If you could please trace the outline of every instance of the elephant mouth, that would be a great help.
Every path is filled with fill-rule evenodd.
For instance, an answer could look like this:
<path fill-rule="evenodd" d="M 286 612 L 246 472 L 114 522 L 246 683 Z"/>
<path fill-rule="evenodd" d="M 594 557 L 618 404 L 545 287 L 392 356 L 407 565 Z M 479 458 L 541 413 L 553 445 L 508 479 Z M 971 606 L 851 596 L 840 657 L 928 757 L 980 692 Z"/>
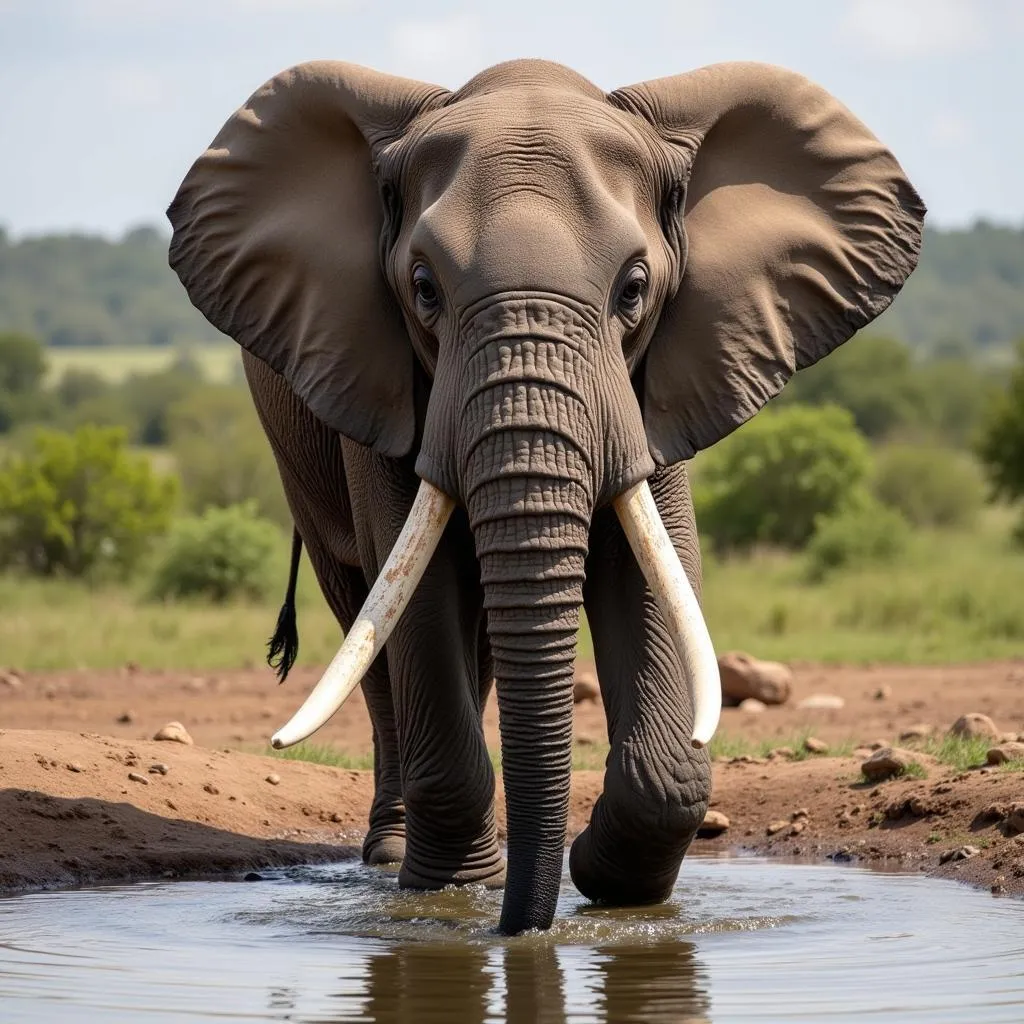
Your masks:
<path fill-rule="evenodd" d="M 383 647 L 426 570 L 456 503 L 428 481 L 422 481 L 405 525 L 364 604 L 320 681 L 294 716 L 271 739 L 276 750 L 301 742 L 323 726 L 344 704 Z M 717 728 L 721 707 L 721 688 L 716 656 L 700 606 L 661 519 L 646 480 L 623 491 L 612 503 L 631 547 L 670 630 L 685 671 L 694 713 L 692 743 L 697 748 L 707 745 Z"/>

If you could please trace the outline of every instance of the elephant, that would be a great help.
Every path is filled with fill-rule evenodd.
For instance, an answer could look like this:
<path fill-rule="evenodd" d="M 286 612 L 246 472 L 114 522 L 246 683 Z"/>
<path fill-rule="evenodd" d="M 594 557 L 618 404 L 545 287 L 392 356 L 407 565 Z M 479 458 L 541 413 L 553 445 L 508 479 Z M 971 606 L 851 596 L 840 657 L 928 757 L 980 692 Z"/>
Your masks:
<path fill-rule="evenodd" d="M 568 856 L 572 882 L 591 901 L 629 906 L 666 900 L 708 804 L 712 777 L 706 745 L 718 719 L 718 668 L 700 609 L 701 565 L 686 463 L 752 417 L 798 371 L 824 357 L 885 310 L 917 264 L 926 208 L 892 153 L 837 99 L 796 72 L 761 63 L 727 62 L 606 92 L 562 64 L 525 58 L 491 66 L 454 91 L 343 62 L 315 61 L 288 68 L 255 91 L 192 164 L 169 207 L 169 262 L 202 315 L 241 346 L 247 382 L 279 469 L 296 530 L 292 577 L 273 648 L 287 663 L 294 655 L 294 572 L 302 545 L 346 638 L 320 683 L 274 743 L 294 743 L 322 725 L 361 682 L 373 725 L 375 792 L 363 854 L 366 863 L 400 862 L 399 885 L 426 888 L 473 883 L 505 888 L 498 927 L 506 935 L 552 926 L 561 879 L 571 778 L 572 682 L 581 608 L 590 623 L 610 745 L 602 792 Z M 480 716 L 493 686 L 498 704 L 508 832 L 504 857 L 495 831 L 493 773 Z"/>

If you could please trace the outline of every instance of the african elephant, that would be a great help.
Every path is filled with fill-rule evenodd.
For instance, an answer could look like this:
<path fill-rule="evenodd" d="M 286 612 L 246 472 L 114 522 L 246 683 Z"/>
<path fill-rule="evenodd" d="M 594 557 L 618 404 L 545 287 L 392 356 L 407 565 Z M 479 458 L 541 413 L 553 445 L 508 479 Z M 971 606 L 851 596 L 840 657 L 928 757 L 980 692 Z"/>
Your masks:
<path fill-rule="evenodd" d="M 823 357 L 884 310 L 917 264 L 925 208 L 892 154 L 837 99 L 799 75 L 766 64 L 724 63 L 606 93 L 563 65 L 524 59 L 493 66 L 454 92 L 345 63 L 315 62 L 289 68 L 256 91 L 193 164 L 169 208 L 171 264 L 202 314 L 242 346 L 249 385 L 279 467 L 298 533 L 347 639 L 315 692 L 274 742 L 293 743 L 322 725 L 361 678 L 374 726 L 376 794 L 363 856 L 370 863 L 401 859 L 400 884 L 425 888 L 473 881 L 506 886 L 499 927 L 506 933 L 551 926 L 561 873 L 571 770 L 572 677 L 581 605 L 592 627 L 610 743 L 603 793 L 569 855 L 572 878 L 585 897 L 622 904 L 665 900 L 707 806 L 711 774 L 704 744 L 717 723 L 717 669 L 699 608 L 700 562 L 685 462 L 750 418 L 799 370 Z M 492 772 L 479 719 L 493 676 L 497 693 L 507 811 L 507 876 L 495 833 Z"/>

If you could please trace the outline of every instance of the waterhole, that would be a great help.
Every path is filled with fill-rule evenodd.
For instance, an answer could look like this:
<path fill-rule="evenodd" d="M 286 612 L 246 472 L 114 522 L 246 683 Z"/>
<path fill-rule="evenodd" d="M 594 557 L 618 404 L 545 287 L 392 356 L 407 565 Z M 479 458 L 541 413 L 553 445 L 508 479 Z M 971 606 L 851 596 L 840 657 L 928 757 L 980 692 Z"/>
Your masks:
<path fill-rule="evenodd" d="M 688 858 L 669 904 L 621 911 L 587 905 L 566 878 L 552 931 L 506 940 L 493 934 L 501 893 L 465 889 L 428 894 L 398 890 L 395 875 L 354 863 L 266 872 L 262 881 L 167 882 L 26 895 L 0 901 L 0 1022 L 182 1022 L 186 1021 L 401 1022 L 460 1024 L 558 1022 L 884 1022 L 1024 1022 L 1024 903 L 921 877 L 829 866 L 788 865 L 756 859 Z"/>

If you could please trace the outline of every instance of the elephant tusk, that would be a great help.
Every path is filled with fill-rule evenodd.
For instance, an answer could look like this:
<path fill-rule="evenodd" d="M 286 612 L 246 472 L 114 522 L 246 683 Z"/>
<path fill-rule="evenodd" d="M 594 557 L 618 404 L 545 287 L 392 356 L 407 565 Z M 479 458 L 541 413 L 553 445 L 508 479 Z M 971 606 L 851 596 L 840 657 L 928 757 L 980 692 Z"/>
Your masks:
<path fill-rule="evenodd" d="M 614 507 L 643 573 L 667 621 L 684 668 L 694 709 L 692 742 L 695 747 L 703 747 L 710 741 L 719 723 L 721 707 L 721 683 L 715 651 L 698 601 L 665 528 L 647 482 L 643 481 L 624 492 L 614 502 Z"/>
<path fill-rule="evenodd" d="M 290 746 L 308 737 L 327 722 L 340 708 L 356 687 L 390 635 L 426 569 L 454 508 L 453 500 L 429 483 L 422 481 L 407 519 L 359 614 L 348 631 L 341 646 L 316 686 L 290 721 L 273 735 L 271 742 L 273 747 L 279 749 Z"/>

